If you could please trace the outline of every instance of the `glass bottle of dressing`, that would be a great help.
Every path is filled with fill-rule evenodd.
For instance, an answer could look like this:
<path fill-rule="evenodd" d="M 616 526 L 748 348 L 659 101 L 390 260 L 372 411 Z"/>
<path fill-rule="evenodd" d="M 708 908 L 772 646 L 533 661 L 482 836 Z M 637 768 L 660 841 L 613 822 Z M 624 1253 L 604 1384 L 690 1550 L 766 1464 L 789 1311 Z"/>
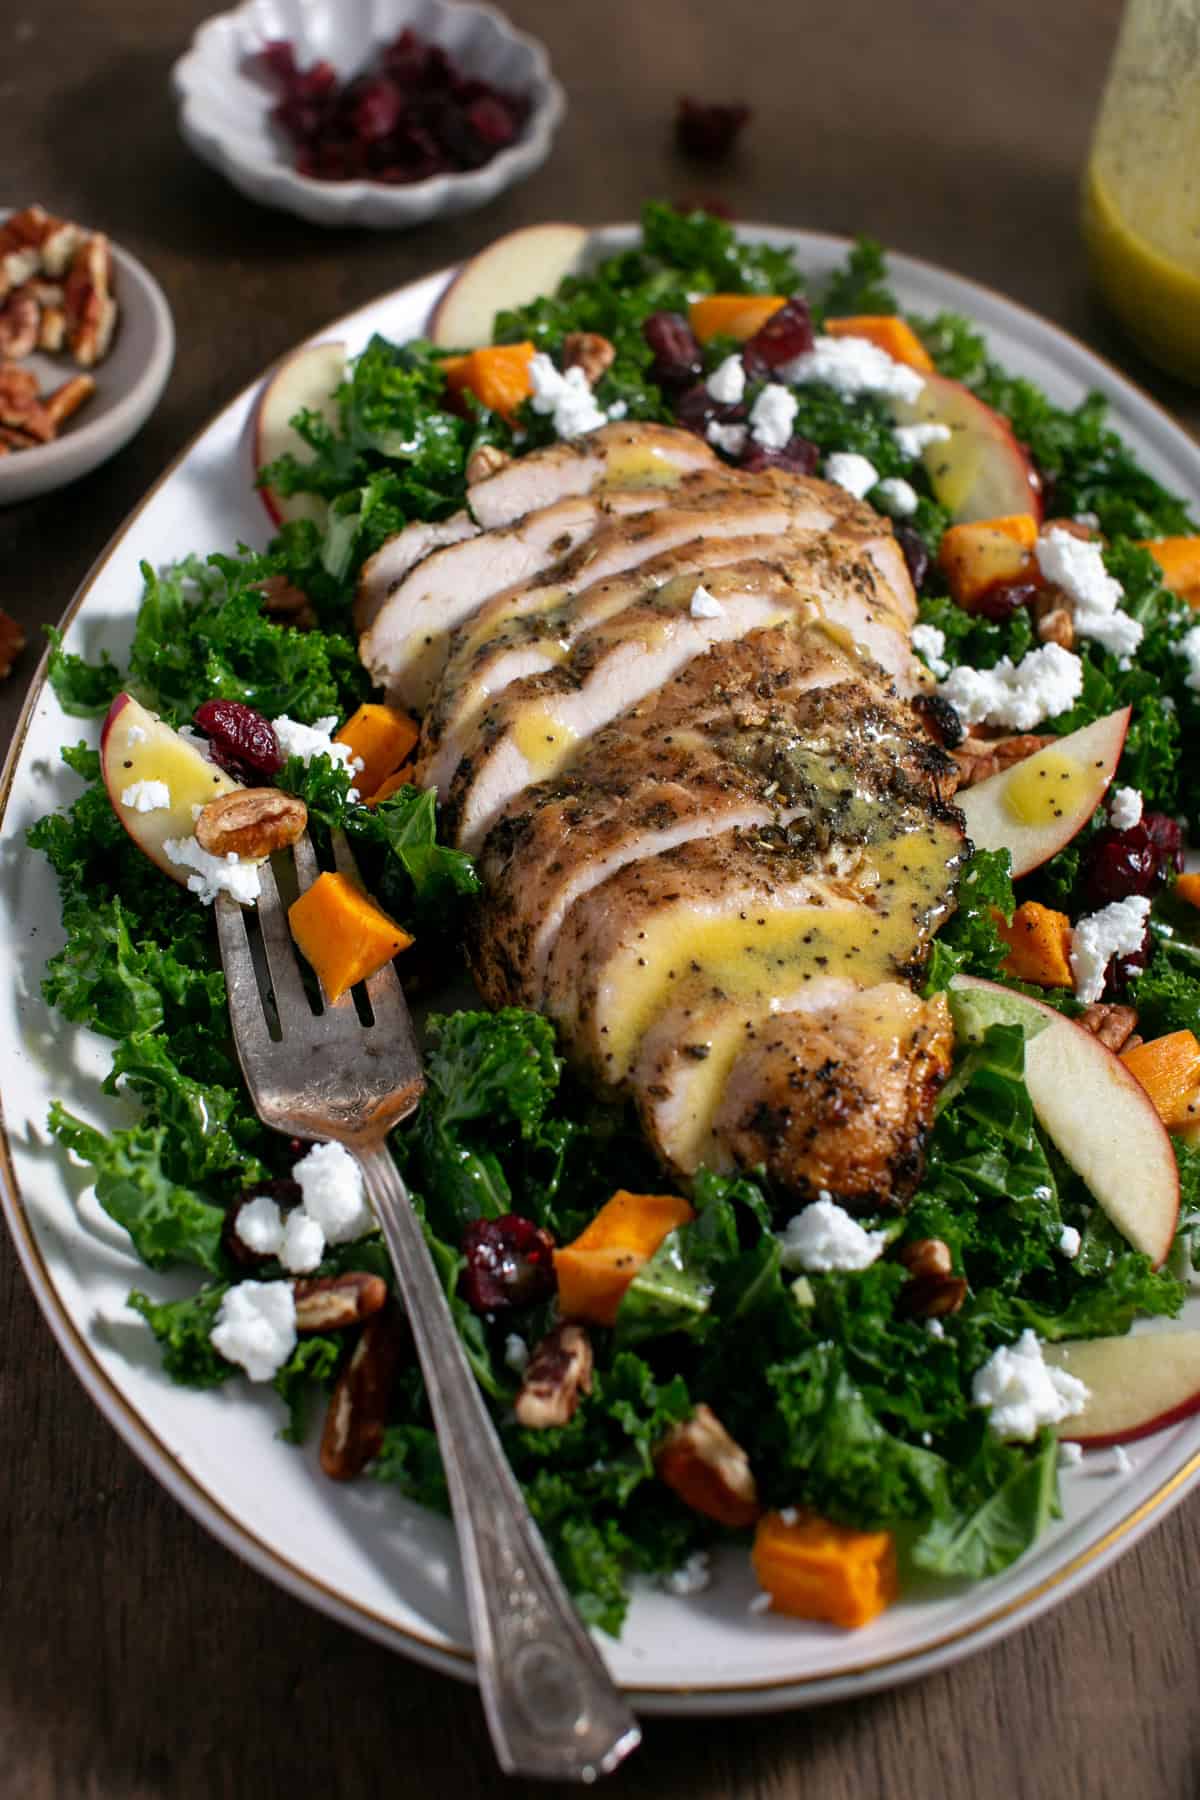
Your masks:
<path fill-rule="evenodd" d="M 1129 0 L 1097 123 L 1084 186 L 1083 231 L 1094 275 L 1110 307 L 1148 357 L 1184 380 L 1200 383 L 1200 0 Z"/>

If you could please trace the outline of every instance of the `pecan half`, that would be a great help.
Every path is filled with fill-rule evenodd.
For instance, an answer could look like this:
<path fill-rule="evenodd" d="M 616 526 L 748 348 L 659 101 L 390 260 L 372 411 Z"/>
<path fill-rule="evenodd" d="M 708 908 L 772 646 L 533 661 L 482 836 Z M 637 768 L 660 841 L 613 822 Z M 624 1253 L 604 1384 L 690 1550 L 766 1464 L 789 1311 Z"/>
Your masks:
<path fill-rule="evenodd" d="M 240 857 L 258 858 L 296 842 L 307 826 L 307 809 L 303 801 L 274 788 L 246 788 L 223 795 L 205 805 L 196 821 L 195 834 L 202 849 L 220 857 L 232 853 Z"/>
<path fill-rule="evenodd" d="M 69 418 L 94 394 L 96 387 L 95 379 L 85 373 L 71 378 L 44 398 L 42 404 L 56 430 Z"/>
<path fill-rule="evenodd" d="M 280 574 L 266 578 L 257 584 L 257 591 L 262 595 L 264 611 L 272 617 L 281 618 L 297 630 L 309 630 L 317 625 L 317 616 L 306 593 L 292 583 L 286 575 Z"/>
<path fill-rule="evenodd" d="M 325 1420 L 320 1447 L 320 1462 L 324 1473 L 334 1480 L 348 1480 L 360 1473 L 381 1449 L 396 1372 L 407 1343 L 407 1328 L 397 1303 L 391 1301 L 366 1321 L 359 1338 L 334 1387 Z"/>
<path fill-rule="evenodd" d="M 951 753 L 960 770 L 959 789 L 972 786 L 1030 756 L 1055 741 L 1052 735 L 1023 734 L 988 740 L 970 735 Z"/>
<path fill-rule="evenodd" d="M 593 1353 L 588 1334 L 580 1324 L 564 1322 L 550 1332 L 534 1349 L 526 1366 L 515 1406 L 516 1417 L 524 1427 L 542 1429 L 567 1423 L 574 1414 L 581 1394 L 590 1394 L 592 1385 Z"/>
<path fill-rule="evenodd" d="M 1054 606 L 1039 617 L 1037 623 L 1037 636 L 1042 643 L 1054 643 L 1067 650 L 1072 649 L 1075 641 L 1075 630 L 1072 613 L 1069 608 L 1062 606 Z"/>
<path fill-rule="evenodd" d="M 1078 1022 L 1097 1037 L 1107 1047 L 1115 1053 L 1129 1047 L 1130 1041 L 1137 1028 L 1138 1020 L 1136 1009 L 1126 1005 L 1097 1003 L 1088 1006 L 1080 1017 Z"/>
<path fill-rule="evenodd" d="M 4 611 L 0 609 L 0 678 L 7 677 L 11 672 L 14 662 L 26 645 L 25 633 L 19 623 Z"/>
<path fill-rule="evenodd" d="M 912 1241 L 897 1252 L 897 1260 L 909 1271 L 910 1279 L 901 1290 L 897 1302 L 898 1310 L 906 1316 L 916 1318 L 939 1318 L 958 1311 L 965 1301 L 968 1285 L 965 1278 L 953 1275 L 953 1260 L 949 1247 L 941 1239 L 930 1238 Z"/>
<path fill-rule="evenodd" d="M 706 1404 L 698 1404 L 689 1418 L 674 1427 L 654 1450 L 654 1463 L 659 1476 L 691 1509 L 734 1529 L 753 1524 L 761 1512 L 755 1479 L 747 1456 Z"/>
<path fill-rule="evenodd" d="M 349 1271 L 329 1276 L 293 1280 L 296 1330 L 302 1334 L 338 1330 L 361 1322 L 379 1312 L 388 1299 L 387 1283 L 380 1276 L 370 1273 Z"/>
<path fill-rule="evenodd" d="M 615 348 L 611 342 L 600 334 L 589 332 L 569 332 L 564 338 L 562 348 L 562 366 L 564 371 L 574 367 L 581 369 L 589 386 L 594 387 L 612 365 L 616 356 Z"/>
<path fill-rule="evenodd" d="M 37 347 L 41 310 L 37 301 L 25 285 L 14 289 L 0 305 L 0 355 L 17 361 L 30 354 Z"/>
<path fill-rule="evenodd" d="M 110 291 L 110 255 L 107 237 L 100 233 L 94 233 L 84 238 L 71 260 L 70 270 L 66 280 L 64 302 L 68 340 L 71 352 L 80 367 L 89 368 L 105 357 L 110 346 L 116 322 L 116 306 Z"/>
<path fill-rule="evenodd" d="M 467 460 L 465 472 L 467 484 L 472 485 L 482 481 L 497 473 L 512 461 L 511 456 L 497 446 L 486 444 L 477 447 Z"/>
<path fill-rule="evenodd" d="M 39 320 L 37 348 L 45 353 L 56 353 L 64 348 L 66 337 L 66 316 L 61 306 L 43 306 Z"/>

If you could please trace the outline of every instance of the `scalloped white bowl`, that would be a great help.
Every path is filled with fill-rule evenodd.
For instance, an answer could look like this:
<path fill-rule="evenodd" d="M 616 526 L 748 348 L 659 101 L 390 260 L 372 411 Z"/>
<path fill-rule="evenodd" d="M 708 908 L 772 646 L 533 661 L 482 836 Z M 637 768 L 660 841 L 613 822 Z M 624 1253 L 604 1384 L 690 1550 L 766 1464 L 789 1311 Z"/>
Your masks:
<path fill-rule="evenodd" d="M 172 72 L 172 91 L 178 103 L 180 132 L 191 148 L 249 198 L 292 212 L 319 225 L 400 229 L 481 206 L 542 165 L 565 110 L 565 97 L 540 42 L 516 30 L 491 6 L 444 0 L 246 0 L 246 4 L 204 22 Z M 251 59 L 271 39 L 290 39 L 302 67 L 323 57 L 345 78 L 357 72 L 406 26 L 443 47 L 471 74 L 532 98 L 530 115 L 519 140 L 476 171 L 436 176 L 404 186 L 367 181 L 319 181 L 298 174 L 292 165 L 294 151 L 270 119 L 279 90 L 255 71 Z"/>

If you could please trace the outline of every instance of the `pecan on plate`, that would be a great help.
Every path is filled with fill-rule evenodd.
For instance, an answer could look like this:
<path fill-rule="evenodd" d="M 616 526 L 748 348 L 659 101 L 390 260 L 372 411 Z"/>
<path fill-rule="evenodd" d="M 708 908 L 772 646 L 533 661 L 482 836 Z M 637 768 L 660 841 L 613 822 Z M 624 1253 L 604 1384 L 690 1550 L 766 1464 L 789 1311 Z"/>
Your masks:
<path fill-rule="evenodd" d="M 574 1414 L 581 1394 L 590 1394 L 592 1385 L 593 1353 L 588 1333 L 578 1323 L 566 1322 L 557 1326 L 534 1349 L 524 1371 L 521 1387 L 515 1402 L 516 1417 L 524 1427 L 542 1429 L 567 1423 Z"/>
<path fill-rule="evenodd" d="M 594 387 L 612 365 L 616 356 L 615 346 L 599 333 L 578 331 L 566 333 L 562 347 L 562 366 L 564 371 L 574 367 L 581 368 L 589 387 Z"/>
<path fill-rule="evenodd" d="M 970 787 L 1032 755 L 1055 741 L 1053 735 L 1019 734 L 990 740 L 970 735 L 951 753 L 960 770 L 959 789 Z"/>
<path fill-rule="evenodd" d="M 272 617 L 280 619 L 298 630 L 310 630 L 317 625 L 317 616 L 306 593 L 290 581 L 286 575 L 279 574 L 268 577 L 255 585 L 263 598 L 263 610 Z"/>
<path fill-rule="evenodd" d="M 706 1403 L 698 1404 L 689 1418 L 674 1426 L 653 1452 L 657 1474 L 691 1509 L 734 1529 L 752 1524 L 761 1512 L 755 1479 L 747 1456 Z"/>
<path fill-rule="evenodd" d="M 15 661 L 27 642 L 21 625 L 5 611 L 0 610 L 0 678 L 8 677 Z"/>
<path fill-rule="evenodd" d="M 940 1239 L 928 1238 L 913 1241 L 899 1249 L 898 1260 L 908 1271 L 910 1279 L 901 1290 L 897 1304 L 901 1313 L 913 1318 L 941 1318 L 959 1310 L 965 1301 L 968 1285 L 965 1278 L 953 1275 L 953 1259 L 948 1245 Z"/>
<path fill-rule="evenodd" d="M 292 1281 L 296 1329 L 300 1334 L 339 1330 L 360 1323 L 379 1312 L 388 1300 L 387 1283 L 377 1274 L 347 1271 L 330 1276 L 302 1278 Z"/>
<path fill-rule="evenodd" d="M 396 1373 L 408 1339 L 407 1328 L 397 1303 L 390 1301 L 364 1323 L 360 1337 L 337 1380 L 328 1406 L 320 1447 L 320 1462 L 324 1473 L 334 1480 L 351 1480 L 380 1452 Z"/>
<path fill-rule="evenodd" d="M 1071 650 L 1075 642 L 1075 631 L 1073 615 L 1069 608 L 1061 605 L 1055 605 L 1039 615 L 1035 609 L 1037 636 L 1042 643 L 1054 643 L 1067 650 Z"/>
<path fill-rule="evenodd" d="M 296 842 L 307 826 L 307 809 L 303 801 L 278 789 L 261 787 L 235 790 L 209 802 L 197 817 L 194 833 L 201 847 L 212 855 L 225 856 L 231 853 L 242 858 L 260 858 Z"/>
<path fill-rule="evenodd" d="M 1096 1003 L 1088 1006 L 1080 1017 L 1078 1022 L 1097 1037 L 1104 1045 L 1115 1053 L 1119 1053 L 1130 1046 L 1130 1041 L 1136 1031 L 1138 1020 L 1136 1009 L 1127 1005 Z"/>

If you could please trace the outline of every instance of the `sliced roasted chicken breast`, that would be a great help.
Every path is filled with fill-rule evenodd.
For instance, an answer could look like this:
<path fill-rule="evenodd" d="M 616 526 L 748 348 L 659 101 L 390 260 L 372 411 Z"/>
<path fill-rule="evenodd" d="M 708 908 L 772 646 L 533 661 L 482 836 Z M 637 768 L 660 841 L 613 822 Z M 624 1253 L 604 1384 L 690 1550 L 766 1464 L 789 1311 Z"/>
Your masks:
<path fill-rule="evenodd" d="M 441 522 L 414 522 L 387 540 L 363 566 L 360 572 L 353 612 L 354 628 L 361 634 L 367 631 L 386 602 L 409 572 L 434 551 L 478 535 L 479 528 L 466 510 L 460 510 Z"/>
<path fill-rule="evenodd" d="M 565 497 L 586 494 L 602 486 L 641 487 L 666 493 L 690 470 L 720 466 L 712 450 L 694 433 L 656 423 L 612 423 L 580 438 L 555 444 L 516 459 L 493 475 L 469 487 L 467 496 L 468 510 L 483 529 L 495 529 Z"/>

